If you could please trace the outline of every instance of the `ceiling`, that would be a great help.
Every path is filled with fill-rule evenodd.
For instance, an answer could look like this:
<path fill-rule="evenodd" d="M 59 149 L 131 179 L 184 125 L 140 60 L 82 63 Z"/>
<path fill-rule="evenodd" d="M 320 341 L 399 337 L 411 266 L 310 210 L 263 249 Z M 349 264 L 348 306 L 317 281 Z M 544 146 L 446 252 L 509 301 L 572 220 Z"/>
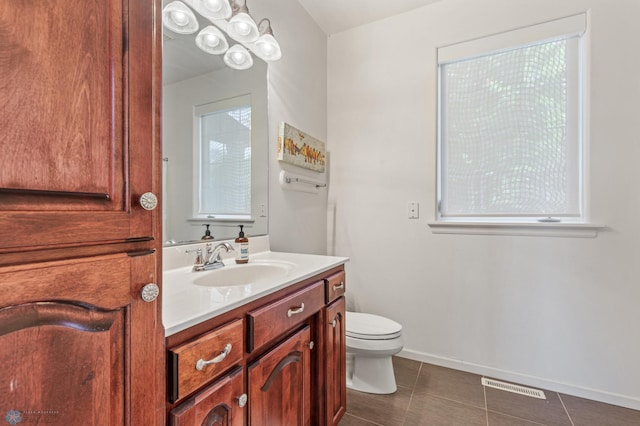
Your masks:
<path fill-rule="evenodd" d="M 352 28 L 418 8 L 442 0 L 298 0 L 316 22 L 327 35 L 331 35 Z"/>

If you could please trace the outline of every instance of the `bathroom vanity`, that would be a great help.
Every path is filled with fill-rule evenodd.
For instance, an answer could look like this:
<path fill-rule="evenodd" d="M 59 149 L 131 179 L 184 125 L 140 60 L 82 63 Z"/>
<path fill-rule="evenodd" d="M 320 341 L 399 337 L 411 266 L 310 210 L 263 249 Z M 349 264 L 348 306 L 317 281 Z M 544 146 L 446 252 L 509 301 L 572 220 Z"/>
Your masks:
<path fill-rule="evenodd" d="M 345 258 L 270 252 L 265 251 L 252 255 L 248 265 L 236 265 L 231 258 L 225 260 L 226 267 L 214 271 L 193 272 L 188 265 L 165 271 L 163 317 L 166 330 L 167 364 L 167 408 L 168 424 L 179 425 L 201 424 L 206 419 L 214 424 L 247 425 L 281 424 L 286 425 L 337 425 L 346 410 L 345 329 Z M 175 252 L 186 249 L 172 248 Z"/>

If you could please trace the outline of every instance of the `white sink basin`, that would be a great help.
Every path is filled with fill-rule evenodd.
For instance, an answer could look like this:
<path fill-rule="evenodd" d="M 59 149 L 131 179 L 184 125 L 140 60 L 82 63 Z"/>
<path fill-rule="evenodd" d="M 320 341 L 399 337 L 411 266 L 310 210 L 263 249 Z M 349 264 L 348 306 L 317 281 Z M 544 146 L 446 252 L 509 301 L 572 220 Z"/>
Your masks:
<path fill-rule="evenodd" d="M 193 273 L 193 278 L 192 283 L 196 285 L 210 287 L 230 287 L 250 284 L 258 282 L 280 278 L 285 276 L 294 269 L 295 265 L 292 263 L 276 261 L 251 261 L 246 264 L 230 264 L 218 269 L 207 271 Z"/>

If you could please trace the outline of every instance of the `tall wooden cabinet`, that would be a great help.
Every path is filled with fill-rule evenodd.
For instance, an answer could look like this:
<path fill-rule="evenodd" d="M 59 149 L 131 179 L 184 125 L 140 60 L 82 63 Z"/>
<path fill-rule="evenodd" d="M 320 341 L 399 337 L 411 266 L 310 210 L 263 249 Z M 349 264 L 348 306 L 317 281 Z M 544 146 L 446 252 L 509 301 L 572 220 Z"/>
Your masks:
<path fill-rule="evenodd" d="M 49 424 L 164 425 L 163 332 L 159 291 L 161 287 L 161 213 L 159 205 L 153 208 L 153 194 L 160 194 L 161 169 L 159 132 L 161 49 L 160 1 L 156 0 L 73 1 L 54 0 L 46 1 L 5 1 L 0 6 L 0 271 L 0 415 Z"/>

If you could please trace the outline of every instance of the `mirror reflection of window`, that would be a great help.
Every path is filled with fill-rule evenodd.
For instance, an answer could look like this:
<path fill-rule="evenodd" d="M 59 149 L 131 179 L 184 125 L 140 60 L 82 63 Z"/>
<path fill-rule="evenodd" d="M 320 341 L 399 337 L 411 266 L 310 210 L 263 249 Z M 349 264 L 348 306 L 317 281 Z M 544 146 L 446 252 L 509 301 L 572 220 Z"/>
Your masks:
<path fill-rule="evenodd" d="M 196 217 L 209 218 L 247 219 L 251 217 L 251 100 L 249 95 L 195 107 L 195 117 L 198 128 L 196 141 L 200 155 L 195 164 L 199 171 L 197 180 L 198 188 L 198 197 Z"/>

